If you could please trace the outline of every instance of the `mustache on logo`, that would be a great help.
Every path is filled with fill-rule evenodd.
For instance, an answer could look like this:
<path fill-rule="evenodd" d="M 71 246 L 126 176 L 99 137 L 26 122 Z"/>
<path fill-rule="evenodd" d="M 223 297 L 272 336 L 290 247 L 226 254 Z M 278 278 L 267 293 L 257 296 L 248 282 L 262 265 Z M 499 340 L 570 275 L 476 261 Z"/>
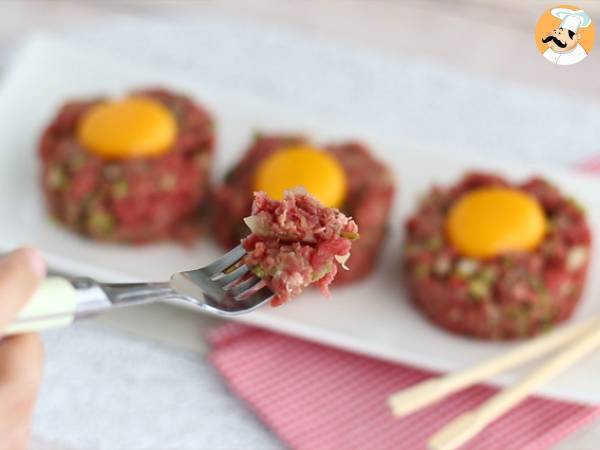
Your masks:
<path fill-rule="evenodd" d="M 561 41 L 557 38 L 554 36 L 548 36 L 544 38 L 542 38 L 542 42 L 545 43 L 549 43 L 547 42 L 553 41 L 557 46 L 561 48 L 565 48 L 567 44 Z"/>

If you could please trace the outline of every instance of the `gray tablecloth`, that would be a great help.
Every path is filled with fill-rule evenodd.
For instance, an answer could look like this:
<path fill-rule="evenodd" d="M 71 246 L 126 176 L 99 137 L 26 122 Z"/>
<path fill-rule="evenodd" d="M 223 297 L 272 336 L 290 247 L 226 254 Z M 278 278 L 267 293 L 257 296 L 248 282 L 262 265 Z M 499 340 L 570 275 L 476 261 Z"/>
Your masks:
<path fill-rule="evenodd" d="M 47 332 L 44 336 L 47 357 L 44 382 L 34 421 L 32 447 L 37 450 L 164 449 L 182 450 L 213 449 L 280 449 L 280 444 L 244 406 L 229 393 L 216 372 L 199 354 L 170 347 L 88 323 L 82 323 L 65 330 Z"/>

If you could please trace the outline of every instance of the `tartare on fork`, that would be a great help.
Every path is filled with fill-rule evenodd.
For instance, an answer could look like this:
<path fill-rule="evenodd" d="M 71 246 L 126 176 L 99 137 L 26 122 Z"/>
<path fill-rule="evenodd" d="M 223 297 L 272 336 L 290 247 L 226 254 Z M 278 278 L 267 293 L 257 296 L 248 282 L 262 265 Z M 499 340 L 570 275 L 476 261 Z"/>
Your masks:
<path fill-rule="evenodd" d="M 340 264 L 345 270 L 353 241 L 359 238 L 358 227 L 354 221 L 335 208 L 327 208 L 301 188 L 286 191 L 282 201 L 272 200 L 263 192 L 255 192 L 251 215 L 245 219 L 245 223 L 251 229 L 251 234 L 242 240 L 242 245 L 248 253 L 244 258 L 244 262 L 275 294 L 271 304 L 277 306 L 298 295 L 308 286 L 315 284 L 328 298 L 329 294 L 328 287 L 335 277 Z"/>

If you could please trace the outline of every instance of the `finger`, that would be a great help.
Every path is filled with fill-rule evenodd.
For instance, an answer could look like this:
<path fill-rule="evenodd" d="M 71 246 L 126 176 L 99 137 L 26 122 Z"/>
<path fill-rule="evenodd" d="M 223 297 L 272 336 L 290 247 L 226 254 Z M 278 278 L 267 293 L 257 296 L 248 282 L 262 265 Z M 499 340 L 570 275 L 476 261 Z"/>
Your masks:
<path fill-rule="evenodd" d="M 0 262 L 0 332 L 13 322 L 21 308 L 22 308 L 38 287 L 40 281 L 45 275 L 46 269 L 44 261 L 38 251 L 30 248 L 22 248 L 11 253 Z"/>
<path fill-rule="evenodd" d="M 37 334 L 24 334 L 21 335 L 2 338 L 0 341 L 0 393 L 5 389 L 10 389 L 15 385 L 27 388 L 35 388 L 39 383 L 43 367 L 43 348 L 41 340 Z"/>
<path fill-rule="evenodd" d="M 5 436 L 0 435 L 0 448 L 5 449 L 3 448 L 14 450 L 26 450 L 28 446 L 29 439 L 30 433 L 30 424 L 31 416 L 25 420 L 27 421 L 20 427 L 10 432 Z"/>
<path fill-rule="evenodd" d="M 19 426 L 23 421 L 28 419 L 34 407 L 38 389 L 41 380 L 43 365 L 43 347 L 39 336 L 32 334 L 27 334 L 0 339 L 0 419 L 0 435 L 9 430 Z"/>

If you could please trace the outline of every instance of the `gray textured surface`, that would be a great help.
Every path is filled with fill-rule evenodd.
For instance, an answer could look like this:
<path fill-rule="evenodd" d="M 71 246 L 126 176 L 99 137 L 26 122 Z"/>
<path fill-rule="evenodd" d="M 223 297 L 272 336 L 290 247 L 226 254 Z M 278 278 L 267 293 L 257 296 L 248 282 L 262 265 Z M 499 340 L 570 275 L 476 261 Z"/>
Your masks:
<path fill-rule="evenodd" d="M 567 164 L 596 152 L 600 108 L 582 98 L 561 97 L 552 92 L 526 88 L 467 74 L 407 55 L 377 54 L 322 41 L 277 28 L 225 21 L 215 17 L 202 19 L 173 18 L 167 23 L 129 20 L 64 32 L 70 36 L 125 56 L 131 61 L 155 62 L 185 71 L 188 75 L 227 87 L 251 91 L 272 101 L 347 122 L 367 125 L 386 133 L 400 133 L 424 143 L 441 144 L 457 151 L 465 147 L 497 155 L 511 155 L 530 160 L 548 159 Z M 245 408 L 231 397 L 208 364 L 200 356 L 85 324 L 76 328 L 47 334 L 48 358 L 45 381 L 34 425 L 34 449 L 176 448 L 181 449 L 274 448 L 279 445 Z"/>
<path fill-rule="evenodd" d="M 276 449 L 281 446 L 276 440 L 239 401 L 230 394 L 212 367 L 199 354 L 156 343 L 112 330 L 108 331 L 92 323 L 82 323 L 67 329 L 48 332 L 44 335 L 47 359 L 44 382 L 33 425 L 36 434 L 31 447 L 39 450 L 78 449 L 180 449 Z"/>

